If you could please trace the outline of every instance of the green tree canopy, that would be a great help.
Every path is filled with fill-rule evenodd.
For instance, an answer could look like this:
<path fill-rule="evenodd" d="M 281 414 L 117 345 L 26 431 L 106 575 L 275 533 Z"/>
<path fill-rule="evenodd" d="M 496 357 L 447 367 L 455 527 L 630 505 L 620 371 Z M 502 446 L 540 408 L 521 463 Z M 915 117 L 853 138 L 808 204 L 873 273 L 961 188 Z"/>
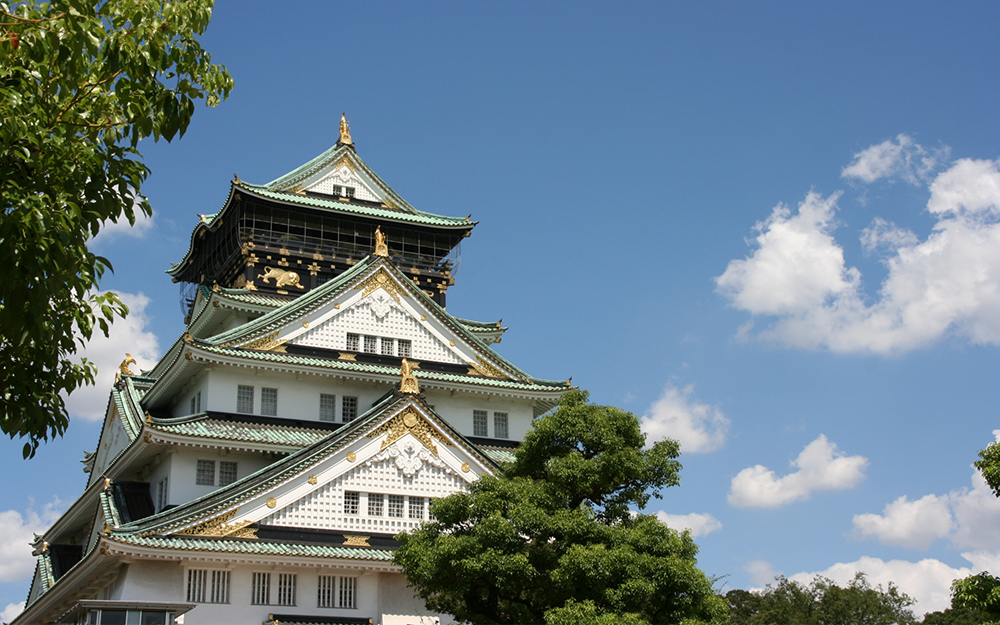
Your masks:
<path fill-rule="evenodd" d="M 980 459 L 973 463 L 979 469 L 996 496 L 1000 497 L 1000 443 L 995 442 L 988 445 L 985 449 L 978 451 Z"/>
<path fill-rule="evenodd" d="M 98 283 L 111 263 L 88 250 L 87 242 L 107 223 L 125 219 L 134 224 L 137 212 L 152 213 L 140 189 L 149 172 L 136 149 L 144 137 L 171 139 L 186 132 L 197 99 L 213 106 L 228 95 L 234 83 L 223 67 L 214 64 L 195 38 L 206 30 L 212 11 L 212 0 L 55 0 L 47 4 L 29 0 L 21 2 L 0 2 L 0 196 L 0 265 L 6 273 L 0 283 L 0 428 L 11 437 L 25 437 L 24 455 L 32 455 L 40 441 L 64 432 L 69 420 L 61 395 L 94 381 L 95 365 L 74 357 L 79 346 L 91 337 L 96 327 L 106 334 L 113 318 L 128 313 L 117 295 L 97 292 Z"/>
<path fill-rule="evenodd" d="M 682 623 L 725 622 L 726 603 L 714 594 L 711 581 L 696 567 L 697 548 L 689 534 L 671 530 L 654 517 L 630 512 L 629 507 L 641 508 L 664 487 L 678 484 L 678 444 L 668 439 L 647 447 L 636 416 L 615 408 L 588 404 L 586 392 L 567 392 L 557 409 L 539 419 L 515 453 L 515 458 L 498 476 L 483 476 L 468 491 L 435 501 L 430 508 L 436 519 L 415 532 L 397 536 L 402 545 L 394 557 L 428 607 L 471 623 Z"/>
<path fill-rule="evenodd" d="M 983 572 L 960 579 L 956 579 L 952 584 L 952 609 L 975 610 L 984 613 L 988 616 L 988 621 L 983 621 L 984 625 L 989 625 L 1000 623 L 1000 578 L 992 575 L 987 572 Z"/>
<path fill-rule="evenodd" d="M 732 611 L 731 625 L 908 625 L 917 623 L 909 607 L 914 601 L 891 584 L 886 590 L 880 586 L 872 587 L 863 573 L 858 573 L 846 587 L 842 587 L 823 577 L 817 577 L 807 585 L 779 576 L 774 585 L 769 584 L 761 593 L 735 589 L 725 595 Z"/>

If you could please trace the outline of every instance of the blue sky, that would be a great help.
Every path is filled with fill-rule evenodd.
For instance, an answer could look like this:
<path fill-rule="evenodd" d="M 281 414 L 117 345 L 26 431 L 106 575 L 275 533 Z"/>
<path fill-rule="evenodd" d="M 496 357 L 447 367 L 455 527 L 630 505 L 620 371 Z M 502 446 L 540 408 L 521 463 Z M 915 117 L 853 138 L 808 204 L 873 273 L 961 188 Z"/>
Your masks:
<path fill-rule="evenodd" d="M 219 2 L 203 43 L 237 80 L 231 99 L 214 110 L 199 109 L 183 140 L 141 148 L 153 172 L 145 188 L 156 215 L 133 231 L 112 229 L 93 244 L 116 265 L 104 286 L 127 294 L 136 314 L 89 352 L 109 376 L 127 350 L 147 369 L 183 329 L 177 287 L 163 271 L 185 253 L 197 215 L 221 208 L 233 174 L 259 184 L 280 176 L 334 144 L 341 112 L 346 110 L 359 155 L 398 192 L 421 211 L 471 216 L 481 223 L 463 244 L 456 286 L 448 292 L 451 313 L 510 325 L 498 351 L 535 376 L 573 379 L 596 400 L 638 413 L 650 433 L 682 440 L 683 481 L 648 508 L 698 533 L 701 566 L 726 589 L 759 585 L 776 575 L 824 573 L 841 581 L 864 569 L 875 582 L 892 581 L 919 599 L 917 612 L 946 607 L 950 579 L 986 568 L 1000 573 L 1000 505 L 975 476 L 971 463 L 999 426 L 1000 385 L 994 386 L 1000 357 L 1000 97 L 1000 14 L 993 3 L 294 3 Z M 77 496 L 86 482 L 78 459 L 95 447 L 108 384 L 70 399 L 75 417 L 68 434 L 23 462 L 18 442 L 5 442 L 0 461 L 8 479 L 0 519 L 0 609 L 9 617 L 27 593 L 31 567 L 27 539 Z"/>

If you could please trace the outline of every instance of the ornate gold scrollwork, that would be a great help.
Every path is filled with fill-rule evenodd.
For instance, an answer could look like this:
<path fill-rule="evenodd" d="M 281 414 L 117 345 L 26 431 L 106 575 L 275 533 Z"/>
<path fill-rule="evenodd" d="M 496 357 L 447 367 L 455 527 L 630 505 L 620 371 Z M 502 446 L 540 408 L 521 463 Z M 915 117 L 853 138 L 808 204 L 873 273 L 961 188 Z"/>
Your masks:
<path fill-rule="evenodd" d="M 405 357 L 402 361 L 401 370 L 401 377 L 400 392 L 406 394 L 419 394 L 420 391 L 418 382 L 413 372 L 414 368 Z"/>
<path fill-rule="evenodd" d="M 436 439 L 448 447 L 453 445 L 439 431 L 410 406 L 379 427 L 367 434 L 365 438 L 374 439 L 384 433 L 388 434 L 381 444 L 380 451 L 385 449 L 407 434 L 411 435 L 415 438 L 437 457 L 438 451 L 433 439 Z"/>
<path fill-rule="evenodd" d="M 216 537 L 228 537 L 257 538 L 256 529 L 247 527 L 253 523 L 249 521 L 243 521 L 233 524 L 228 523 L 236 516 L 238 509 L 234 509 L 186 529 L 176 532 L 177 535 L 207 536 Z"/>
<path fill-rule="evenodd" d="M 385 270 L 380 268 L 376 273 L 365 280 L 358 288 L 363 289 L 362 298 L 367 297 L 380 288 L 386 291 L 397 303 L 400 302 L 400 295 L 407 295 L 388 274 Z"/>
<path fill-rule="evenodd" d="M 342 546 L 357 546 L 370 547 L 369 541 L 370 537 L 368 536 L 352 535 L 348 535 L 344 535 L 345 540 Z"/>

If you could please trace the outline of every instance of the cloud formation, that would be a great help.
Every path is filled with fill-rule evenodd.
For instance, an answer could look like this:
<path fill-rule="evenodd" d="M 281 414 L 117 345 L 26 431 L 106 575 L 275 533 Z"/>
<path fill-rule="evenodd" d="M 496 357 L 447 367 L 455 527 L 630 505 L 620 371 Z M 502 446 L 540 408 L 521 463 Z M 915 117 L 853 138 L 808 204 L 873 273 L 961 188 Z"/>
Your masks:
<path fill-rule="evenodd" d="M 669 514 L 659 510 L 656 514 L 658 519 L 669 527 L 678 531 L 689 530 L 694 538 L 707 535 L 722 528 L 722 523 L 712 515 L 707 513 L 692 513 L 684 515 L 679 515 Z"/>
<path fill-rule="evenodd" d="M 762 465 L 757 465 L 742 470 L 732 479 L 727 501 L 732 505 L 738 507 L 776 508 L 796 501 L 808 499 L 814 491 L 843 490 L 854 487 L 864 479 L 869 460 L 861 455 L 848 456 L 824 435 L 808 444 L 798 456 L 789 463 L 798 470 L 778 478 L 775 472 Z"/>
<path fill-rule="evenodd" d="M 1000 344 L 1000 161 L 960 159 L 931 180 L 926 210 L 937 220 L 926 240 L 879 217 L 859 235 L 865 252 L 879 252 L 888 272 L 873 302 L 863 290 L 860 270 L 846 264 L 843 248 L 833 236 L 840 192 L 825 197 L 810 191 L 794 210 L 780 203 L 769 217 L 755 226 L 754 251 L 746 258 L 729 261 L 724 273 L 715 279 L 718 292 L 735 307 L 754 315 L 774 318 L 758 337 L 796 348 L 823 349 L 844 353 L 896 354 L 926 346 L 951 333 L 975 344 Z M 891 175 L 921 181 L 919 174 L 931 170 L 913 164 L 921 146 L 899 140 L 891 145 L 881 144 L 859 154 L 843 174 L 867 182 Z M 745 340 L 750 334 L 747 326 L 738 335 Z"/>
<path fill-rule="evenodd" d="M 8 604 L 0 613 L 0 621 L 6 623 L 11 621 L 24 610 L 26 602 L 22 601 L 23 602 Z"/>
<path fill-rule="evenodd" d="M 36 559 L 31 555 L 30 544 L 33 540 L 33 534 L 41 533 L 57 520 L 62 510 L 61 504 L 57 499 L 44 506 L 40 512 L 31 507 L 23 513 L 16 510 L 8 510 L 0 512 L 0 582 L 22 581 L 33 573 Z"/>
<path fill-rule="evenodd" d="M 669 438 L 679 441 L 683 453 L 700 453 L 713 451 L 720 448 L 725 442 L 729 427 L 730 421 L 717 406 L 700 403 L 693 397 L 694 388 L 692 384 L 680 389 L 669 383 L 661 396 L 641 419 L 641 426 L 649 442 Z"/>
<path fill-rule="evenodd" d="M 89 240 L 88 245 L 96 249 L 117 239 L 124 237 L 142 239 L 152 230 L 155 224 L 153 216 L 147 216 L 134 205 L 135 215 L 135 223 L 131 224 L 124 217 L 115 222 L 105 221 L 97 235 Z"/>
<path fill-rule="evenodd" d="M 869 147 L 855 154 L 851 163 L 842 170 L 841 175 L 846 178 L 856 178 L 868 184 L 884 178 L 899 178 L 915 185 L 921 184 L 938 165 L 940 160 L 947 157 L 948 149 L 934 151 L 928 150 L 917 144 L 907 135 L 900 133 L 897 137 Z"/>
<path fill-rule="evenodd" d="M 114 381 L 115 374 L 127 351 L 132 354 L 139 365 L 131 365 L 131 371 L 151 368 L 159 358 L 159 344 L 156 335 L 147 329 L 150 323 L 146 310 L 151 301 L 145 294 L 118 293 L 122 300 L 129 308 L 129 315 L 124 319 L 116 319 L 111 325 L 110 333 L 107 338 L 97 329 L 85 347 L 78 352 L 78 356 L 86 358 L 98 366 L 96 384 L 80 388 L 65 398 L 67 409 L 71 417 L 92 421 L 100 421 L 105 417 L 109 391 Z"/>

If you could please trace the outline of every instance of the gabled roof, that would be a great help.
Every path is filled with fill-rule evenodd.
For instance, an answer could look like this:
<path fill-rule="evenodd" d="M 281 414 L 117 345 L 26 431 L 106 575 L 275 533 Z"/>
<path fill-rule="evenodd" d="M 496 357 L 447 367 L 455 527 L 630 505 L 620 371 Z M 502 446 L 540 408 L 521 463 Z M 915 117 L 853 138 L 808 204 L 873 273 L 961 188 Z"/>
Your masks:
<path fill-rule="evenodd" d="M 401 394 L 397 392 L 389 394 L 364 414 L 310 446 L 277 461 L 251 475 L 194 500 L 143 519 L 128 523 L 122 523 L 124 516 L 107 489 L 101 494 L 101 501 L 106 519 L 114 519 L 116 524 L 105 531 L 105 538 L 133 544 L 141 544 L 136 540 L 154 536 L 165 537 L 204 522 L 255 498 L 296 477 L 362 438 L 372 438 L 379 427 L 411 406 L 417 406 L 421 414 L 428 418 L 431 427 L 452 444 L 461 447 L 466 455 L 486 471 L 496 471 L 500 465 L 451 426 L 431 409 L 420 395 Z"/>

